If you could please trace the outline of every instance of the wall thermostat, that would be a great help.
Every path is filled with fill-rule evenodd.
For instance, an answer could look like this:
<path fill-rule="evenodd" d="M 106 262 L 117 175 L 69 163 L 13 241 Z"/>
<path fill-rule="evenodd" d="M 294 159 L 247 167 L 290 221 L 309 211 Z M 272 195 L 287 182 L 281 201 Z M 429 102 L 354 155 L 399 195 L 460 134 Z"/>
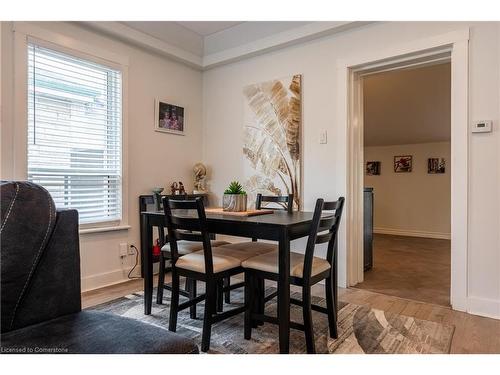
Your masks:
<path fill-rule="evenodd" d="M 478 133 L 491 132 L 492 130 L 492 121 L 490 120 L 485 120 L 483 121 L 477 121 L 472 124 L 472 133 Z"/>

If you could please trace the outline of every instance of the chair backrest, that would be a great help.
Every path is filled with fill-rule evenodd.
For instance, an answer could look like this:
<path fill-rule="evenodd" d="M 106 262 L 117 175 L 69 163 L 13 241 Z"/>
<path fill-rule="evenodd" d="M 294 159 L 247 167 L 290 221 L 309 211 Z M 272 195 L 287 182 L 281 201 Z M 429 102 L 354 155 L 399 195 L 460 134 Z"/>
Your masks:
<path fill-rule="evenodd" d="M 176 200 L 163 197 L 163 204 L 168 232 L 167 236 L 170 244 L 170 250 L 172 259 L 172 263 L 175 267 L 175 263 L 179 257 L 177 243 L 180 240 L 195 241 L 203 243 L 204 256 L 205 260 L 205 274 L 213 273 L 213 265 L 211 244 L 208 229 L 203 199 L 199 197 L 194 200 Z"/>
<path fill-rule="evenodd" d="M 264 196 L 259 193 L 256 198 L 256 204 L 255 206 L 258 211 L 263 208 L 267 209 L 278 210 L 287 210 L 290 214 L 293 210 L 293 194 L 282 196 Z M 261 203 L 274 203 L 278 205 L 278 207 L 267 206 L 263 207 Z"/>
<path fill-rule="evenodd" d="M 3 333 L 80 311 L 81 307 L 80 272 L 80 260 L 78 230 L 78 212 L 74 210 L 56 211 L 55 204 L 48 191 L 39 185 L 24 181 L 1 181 L 0 186 L 1 210 L 1 224 L 0 228 L 1 246 L 0 258 L 1 332 Z"/>
<path fill-rule="evenodd" d="M 340 224 L 345 198 L 341 197 L 336 201 L 332 201 L 326 202 L 322 199 L 317 199 L 314 213 L 309 236 L 306 248 L 303 273 L 304 280 L 310 279 L 311 275 L 315 247 L 317 244 L 328 243 L 327 254 L 326 258 L 332 268 L 337 260 L 337 237 Z"/>

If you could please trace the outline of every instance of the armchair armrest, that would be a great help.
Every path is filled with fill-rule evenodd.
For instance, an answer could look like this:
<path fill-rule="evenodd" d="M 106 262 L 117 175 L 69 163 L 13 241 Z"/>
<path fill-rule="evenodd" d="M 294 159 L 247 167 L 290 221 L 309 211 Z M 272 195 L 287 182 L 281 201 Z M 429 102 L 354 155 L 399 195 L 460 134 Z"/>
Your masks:
<path fill-rule="evenodd" d="M 14 329 L 52 319 L 60 316 L 77 312 L 81 310 L 81 296 L 79 238 L 78 212 L 74 210 L 58 210 L 54 229 L 34 273 L 26 294 L 23 299 L 18 310 Z"/>

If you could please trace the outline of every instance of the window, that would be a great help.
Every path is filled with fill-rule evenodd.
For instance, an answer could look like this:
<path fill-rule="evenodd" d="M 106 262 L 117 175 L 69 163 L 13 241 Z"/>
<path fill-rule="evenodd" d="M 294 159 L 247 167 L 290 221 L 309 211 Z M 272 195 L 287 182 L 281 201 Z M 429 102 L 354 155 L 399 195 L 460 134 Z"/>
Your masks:
<path fill-rule="evenodd" d="M 121 194 L 122 190 L 121 157 L 122 121 L 121 110 L 122 72 L 99 64 L 34 44 L 28 44 L 28 180 L 41 185 L 50 192 L 58 208 L 72 208 L 78 210 L 81 225 L 121 220 Z"/>

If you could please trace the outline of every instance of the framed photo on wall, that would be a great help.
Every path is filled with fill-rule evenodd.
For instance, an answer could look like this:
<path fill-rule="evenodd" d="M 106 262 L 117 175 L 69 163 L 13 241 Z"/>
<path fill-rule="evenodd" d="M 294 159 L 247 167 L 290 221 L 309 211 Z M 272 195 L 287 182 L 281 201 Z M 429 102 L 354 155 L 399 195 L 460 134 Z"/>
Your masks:
<path fill-rule="evenodd" d="M 184 135 L 185 131 L 185 108 L 181 106 L 171 103 L 165 100 L 159 99 L 155 99 L 155 130 L 159 132 L 171 133 L 173 134 Z"/>
<path fill-rule="evenodd" d="M 407 173 L 412 172 L 412 155 L 402 155 L 400 156 L 394 156 L 394 172 L 397 173 Z"/>
<path fill-rule="evenodd" d="M 444 174 L 445 172 L 445 165 L 446 163 L 444 158 L 428 158 L 428 174 Z"/>
<path fill-rule="evenodd" d="M 380 175 L 381 168 L 381 162 L 379 161 L 367 161 L 366 164 L 366 175 Z"/>

